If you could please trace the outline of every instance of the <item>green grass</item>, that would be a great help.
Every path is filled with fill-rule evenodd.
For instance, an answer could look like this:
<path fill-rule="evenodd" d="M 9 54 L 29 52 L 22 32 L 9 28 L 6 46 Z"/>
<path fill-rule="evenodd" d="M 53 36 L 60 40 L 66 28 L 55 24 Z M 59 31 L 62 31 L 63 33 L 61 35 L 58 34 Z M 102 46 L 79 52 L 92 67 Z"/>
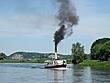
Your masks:
<path fill-rule="evenodd" d="M 22 61 L 20 60 L 0 60 L 0 63 L 20 63 Z"/>
<path fill-rule="evenodd" d="M 24 60 L 0 60 L 0 63 L 44 63 L 45 60 L 49 60 L 49 59 L 44 58 L 44 59 L 37 59 L 37 60 L 28 60 L 28 59 L 24 59 Z M 67 64 L 71 64 L 72 63 L 72 59 L 64 59 L 64 60 L 67 60 Z M 52 60 L 50 59 L 50 60 Z"/>
<path fill-rule="evenodd" d="M 41 60 L 0 60 L 0 63 L 44 63 L 45 60 L 43 59 Z"/>
<path fill-rule="evenodd" d="M 86 66 L 99 67 L 106 68 L 110 68 L 110 61 L 104 61 L 92 60 L 85 60 L 77 65 L 82 66 Z"/>

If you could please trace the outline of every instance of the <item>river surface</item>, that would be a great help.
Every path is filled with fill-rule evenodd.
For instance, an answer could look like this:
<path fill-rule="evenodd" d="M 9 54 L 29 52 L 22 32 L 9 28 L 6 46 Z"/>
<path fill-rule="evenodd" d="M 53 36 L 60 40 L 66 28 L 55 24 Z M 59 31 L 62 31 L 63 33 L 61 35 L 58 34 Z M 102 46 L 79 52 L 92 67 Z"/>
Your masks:
<path fill-rule="evenodd" d="M 81 67 L 75 66 L 71 64 L 69 64 L 67 65 L 67 69 L 63 70 L 53 69 L 44 69 L 44 65 L 43 64 L 27 63 L 0 63 L 0 83 L 110 83 L 110 68 L 109 70 L 105 69 L 100 69 L 92 68 L 88 66 L 89 67 Z"/>

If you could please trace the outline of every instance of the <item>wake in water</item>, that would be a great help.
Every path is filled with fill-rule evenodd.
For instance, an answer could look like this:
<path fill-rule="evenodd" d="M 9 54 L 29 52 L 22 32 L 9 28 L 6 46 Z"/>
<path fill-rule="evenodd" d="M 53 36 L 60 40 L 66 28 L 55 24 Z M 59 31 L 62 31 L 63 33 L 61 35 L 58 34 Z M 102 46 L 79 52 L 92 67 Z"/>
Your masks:
<path fill-rule="evenodd" d="M 68 70 L 70 68 L 53 68 L 51 69 L 58 70 Z"/>
<path fill-rule="evenodd" d="M 22 68 L 26 68 L 39 69 L 46 69 L 44 64 L 40 64 L 32 63 L 0 63 L 0 67 L 9 67 Z M 69 66 L 65 68 L 50 68 L 48 69 L 61 70 L 67 70 L 72 68 L 69 68 Z"/>
<path fill-rule="evenodd" d="M 42 64 L 37 64 L 33 63 L 35 64 L 31 63 L 0 63 L 0 67 L 10 67 L 23 68 L 40 68 L 40 69 L 44 68 L 44 65 Z"/>
<path fill-rule="evenodd" d="M 43 64 L 39 64 L 35 65 L 31 65 L 31 68 L 34 68 L 45 69 Z"/>

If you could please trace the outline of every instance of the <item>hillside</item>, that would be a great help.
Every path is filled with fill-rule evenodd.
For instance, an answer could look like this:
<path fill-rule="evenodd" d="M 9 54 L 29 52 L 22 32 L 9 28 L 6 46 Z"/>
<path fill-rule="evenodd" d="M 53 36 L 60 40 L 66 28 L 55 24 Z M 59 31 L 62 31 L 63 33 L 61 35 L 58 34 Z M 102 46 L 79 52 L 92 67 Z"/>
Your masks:
<path fill-rule="evenodd" d="M 29 59 L 40 58 L 48 58 L 48 56 L 53 55 L 55 54 L 53 53 L 44 53 L 30 52 L 16 52 L 12 54 L 7 57 L 7 59 L 13 59 L 11 58 L 15 55 L 22 55 L 24 59 L 28 59 L 31 58 Z M 61 57 L 59 58 L 72 58 L 72 56 L 70 55 L 65 55 L 59 54 L 57 55 Z"/>

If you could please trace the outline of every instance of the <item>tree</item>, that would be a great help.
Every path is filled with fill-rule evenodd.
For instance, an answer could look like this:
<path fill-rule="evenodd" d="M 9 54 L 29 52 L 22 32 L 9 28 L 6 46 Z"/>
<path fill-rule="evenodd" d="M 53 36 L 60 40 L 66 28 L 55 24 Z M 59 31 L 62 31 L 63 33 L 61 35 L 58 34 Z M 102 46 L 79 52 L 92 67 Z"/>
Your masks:
<path fill-rule="evenodd" d="M 94 60 L 98 60 L 99 58 L 100 52 L 100 48 L 101 48 L 103 44 L 98 44 L 94 46 L 91 50 L 91 59 Z"/>
<path fill-rule="evenodd" d="M 84 57 L 84 46 L 80 46 L 82 45 L 78 42 L 76 44 L 72 44 L 72 49 L 71 49 L 73 57 L 73 61 L 72 59 L 73 64 L 77 64 L 83 61 Z"/>
<path fill-rule="evenodd" d="M 90 50 L 91 50 L 90 55 L 91 59 L 94 60 L 102 60 L 100 61 L 104 60 L 107 60 L 108 57 L 106 57 L 110 54 L 108 54 L 108 50 L 106 49 L 110 49 L 109 47 L 110 45 L 107 44 L 110 44 L 106 42 L 110 41 L 110 38 L 101 38 L 103 39 L 99 39 L 94 42 L 93 43 Z M 106 58 L 107 59 L 105 59 L 105 58 Z"/>
<path fill-rule="evenodd" d="M 99 60 L 102 61 L 108 61 L 108 60 L 110 57 L 110 41 L 109 41 L 105 43 L 104 43 L 102 47 L 100 49 Z"/>
<path fill-rule="evenodd" d="M 94 41 L 91 47 L 91 49 L 98 44 L 103 44 L 108 41 L 110 40 L 110 38 L 102 38 L 100 39 L 96 39 L 98 40 Z"/>
<path fill-rule="evenodd" d="M 0 53 L 0 60 L 2 60 L 6 58 L 6 55 L 4 53 Z"/>

